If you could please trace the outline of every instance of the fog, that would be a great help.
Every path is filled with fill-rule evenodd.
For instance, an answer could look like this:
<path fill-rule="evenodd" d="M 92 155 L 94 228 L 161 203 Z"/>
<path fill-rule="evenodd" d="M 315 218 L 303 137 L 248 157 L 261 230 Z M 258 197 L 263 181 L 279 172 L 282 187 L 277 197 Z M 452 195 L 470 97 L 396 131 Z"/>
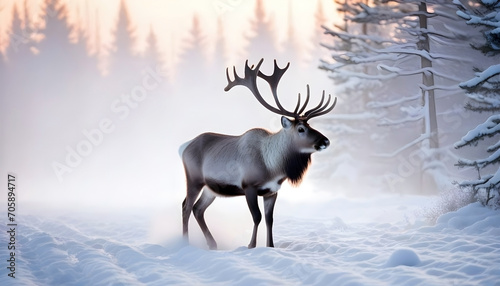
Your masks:
<path fill-rule="evenodd" d="M 307 5 L 300 1 L 266 4 L 261 1 L 244 1 L 238 6 L 209 7 L 205 12 L 192 3 L 165 14 L 170 20 L 169 25 L 156 21 L 161 16 L 146 13 L 156 7 L 139 7 L 135 1 L 116 1 L 105 7 L 48 1 L 24 7 L 20 4 L 7 4 L 1 13 L 10 16 L 3 19 L 3 58 L 0 64 L 1 98 L 0 106 L 2 139 L 0 167 L 3 173 L 12 172 L 19 178 L 19 204 L 72 208 L 84 206 L 87 210 L 107 208 L 142 207 L 179 207 L 185 195 L 184 171 L 178 153 L 179 146 L 199 134 L 207 131 L 238 135 L 256 126 L 277 132 L 280 128 L 280 117 L 263 108 L 246 88 L 238 87 L 224 93 L 226 81 L 225 68 L 235 66 L 241 76 L 246 58 L 251 65 L 263 58 L 262 72 L 271 74 L 274 58 L 281 67 L 291 63 L 280 84 L 279 93 L 284 105 L 290 109 L 294 107 L 298 93 L 304 94 L 308 83 L 311 87 L 311 105 L 319 102 L 322 91 L 338 97 L 337 107 L 330 115 L 311 120 L 310 124 L 331 139 L 333 145 L 325 151 L 313 155 L 312 166 L 299 189 L 285 184 L 280 199 L 293 203 L 320 201 L 334 197 L 368 196 L 390 190 L 380 174 L 395 171 L 410 156 L 382 163 L 372 153 L 372 143 L 344 133 L 342 117 L 349 117 L 346 96 L 341 94 L 326 72 L 318 68 L 320 58 L 328 58 L 328 51 L 319 44 L 332 42 L 319 26 L 326 25 L 331 27 L 340 20 L 330 1 L 314 1 Z M 466 119 L 452 134 L 451 143 L 477 121 Z M 344 148 L 350 145 L 361 149 L 358 157 L 349 155 Z M 393 140 L 384 145 L 392 151 L 400 143 Z M 259 88 L 271 99 L 266 83 L 259 83 Z M 450 101 L 460 109 L 465 99 L 458 98 Z M 29 21 L 35 13 L 41 14 L 43 20 Z M 233 203 L 238 208 L 245 208 L 244 200 Z M 420 127 L 414 126 L 405 130 L 411 133 Z M 405 93 L 404 87 L 396 87 L 397 92 Z M 393 132 L 380 126 L 381 133 Z M 471 76 L 471 70 L 460 77 Z M 225 200 L 219 204 L 232 205 Z M 452 160 L 446 162 L 453 168 Z M 173 19 L 182 18 L 177 24 Z"/>
<path fill-rule="evenodd" d="M 174 202 L 179 206 L 185 194 L 184 172 L 178 153 L 179 145 L 207 131 L 237 135 L 257 126 L 277 132 L 280 127 L 279 116 L 269 112 L 258 103 L 248 90 L 238 87 L 228 92 L 222 91 L 226 84 L 225 68 L 234 65 L 241 75 L 247 57 L 253 65 L 259 58 L 265 58 L 261 71 L 271 73 L 275 57 L 282 67 L 290 60 L 291 66 L 280 86 L 280 95 L 288 108 L 295 104 L 297 92 L 305 93 L 305 84 L 311 84 L 312 100 L 319 101 L 322 89 L 334 94 L 332 82 L 316 68 L 317 58 L 313 57 L 313 52 L 321 48 L 311 46 L 307 54 L 297 55 L 278 51 L 274 43 L 261 43 L 272 38 L 271 18 L 277 14 L 271 7 L 260 6 L 258 22 L 242 21 L 246 30 L 265 29 L 260 34 L 246 36 L 254 47 L 245 52 L 231 50 L 228 45 L 233 39 L 205 29 L 222 18 L 217 13 L 197 14 L 197 9 L 184 8 L 185 17 L 191 19 L 185 31 L 171 40 L 173 45 L 182 45 L 183 49 L 176 57 L 180 59 L 176 65 L 168 61 L 159 41 L 168 31 L 157 29 L 149 31 L 148 38 L 139 45 L 137 35 L 138 17 L 147 17 L 130 8 L 134 2 L 116 3 L 113 31 L 112 46 L 100 54 L 92 53 L 89 46 L 93 39 L 69 23 L 73 6 L 50 1 L 32 6 L 11 5 L 12 10 L 2 13 L 12 13 L 7 35 L 11 35 L 1 63 L 2 96 L 0 105 L 2 120 L 2 170 L 18 175 L 20 204 L 56 206 L 68 208 L 83 206 L 90 208 L 138 207 L 161 206 Z M 24 21 L 34 12 L 45 9 L 44 25 L 36 29 L 29 26 L 36 24 Z M 239 7 L 252 15 L 257 12 L 256 6 Z M 268 86 L 258 83 L 263 93 L 269 96 Z M 214 42 L 215 49 L 210 55 L 206 46 Z M 134 46 L 145 46 L 141 52 L 133 50 Z M 321 33 L 316 26 L 308 34 Z M 78 32 L 76 43 L 70 40 Z M 99 13 L 106 13 L 106 9 L 101 6 Z M 35 33 L 42 36 L 38 39 L 31 37 Z M 227 60 L 233 56 L 238 60 Z"/>

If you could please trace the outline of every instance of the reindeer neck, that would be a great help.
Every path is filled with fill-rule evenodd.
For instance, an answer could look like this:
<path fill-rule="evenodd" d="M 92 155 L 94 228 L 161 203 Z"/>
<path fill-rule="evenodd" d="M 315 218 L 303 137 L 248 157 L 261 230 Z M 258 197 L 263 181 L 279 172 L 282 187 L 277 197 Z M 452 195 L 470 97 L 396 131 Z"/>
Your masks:
<path fill-rule="evenodd" d="M 263 153 L 263 158 L 268 169 L 274 173 L 280 173 L 283 168 L 284 160 L 289 154 L 292 146 L 290 146 L 290 141 L 283 129 L 278 132 L 270 135 L 262 141 Z"/>
<path fill-rule="evenodd" d="M 263 158 L 268 169 L 275 175 L 283 175 L 287 177 L 292 184 L 299 184 L 303 176 L 309 165 L 311 157 L 309 153 L 301 153 L 294 148 L 290 139 L 282 128 L 282 130 L 274 134 L 269 135 L 263 142 Z"/>

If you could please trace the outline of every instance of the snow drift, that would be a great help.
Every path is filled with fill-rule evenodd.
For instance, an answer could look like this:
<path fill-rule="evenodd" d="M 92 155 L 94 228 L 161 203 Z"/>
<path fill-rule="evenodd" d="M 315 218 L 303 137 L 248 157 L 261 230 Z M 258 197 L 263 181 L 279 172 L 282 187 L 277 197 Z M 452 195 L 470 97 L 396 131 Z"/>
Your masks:
<path fill-rule="evenodd" d="M 382 221 L 350 222 L 349 217 L 330 216 L 328 212 L 321 218 L 300 218 L 286 215 L 277 216 L 275 230 L 276 248 L 259 247 L 250 250 L 243 246 L 221 251 L 211 251 L 186 244 L 180 239 L 170 239 L 163 243 L 151 243 L 149 239 L 151 215 L 126 215 L 101 217 L 76 215 L 66 215 L 59 217 L 27 215 L 20 220 L 18 262 L 15 285 L 183 285 L 206 284 L 247 285 L 300 285 L 305 284 L 334 285 L 495 285 L 500 279 L 498 268 L 500 264 L 500 213 L 483 207 L 476 203 L 441 216 L 435 226 L 426 226 L 419 220 L 409 223 L 407 218 L 410 214 L 405 206 L 398 206 L 397 221 Z M 363 212 L 363 205 L 354 202 L 342 204 L 346 210 Z M 6 275 L 4 267 L 0 279 L 0 285 L 12 285 L 13 280 Z M 410 197 L 404 201 L 410 205 L 414 198 Z M 1 254 L 5 258 L 6 247 L 2 247 Z M 1 230 L 4 234 L 7 228 L 2 224 Z M 5 246 L 5 236 L 1 238 Z"/>

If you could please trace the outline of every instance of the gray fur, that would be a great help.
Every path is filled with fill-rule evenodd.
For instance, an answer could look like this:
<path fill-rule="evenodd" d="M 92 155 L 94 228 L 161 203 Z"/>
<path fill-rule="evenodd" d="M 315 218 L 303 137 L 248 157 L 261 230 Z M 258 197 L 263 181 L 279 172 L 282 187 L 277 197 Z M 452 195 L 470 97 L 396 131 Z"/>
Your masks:
<path fill-rule="evenodd" d="M 181 158 L 182 158 L 182 155 L 187 147 L 192 141 L 191 139 L 190 141 L 188 141 L 182 144 L 179 148 L 178 153 Z"/>

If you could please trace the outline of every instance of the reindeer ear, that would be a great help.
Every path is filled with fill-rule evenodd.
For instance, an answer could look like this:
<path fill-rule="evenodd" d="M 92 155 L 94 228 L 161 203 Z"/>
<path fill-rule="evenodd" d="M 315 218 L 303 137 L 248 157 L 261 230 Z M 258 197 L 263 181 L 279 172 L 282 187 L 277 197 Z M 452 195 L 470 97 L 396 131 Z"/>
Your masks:
<path fill-rule="evenodd" d="M 281 119 L 281 123 L 283 127 L 283 128 L 287 129 L 291 127 L 293 124 L 293 122 L 284 116 L 282 116 Z"/>

